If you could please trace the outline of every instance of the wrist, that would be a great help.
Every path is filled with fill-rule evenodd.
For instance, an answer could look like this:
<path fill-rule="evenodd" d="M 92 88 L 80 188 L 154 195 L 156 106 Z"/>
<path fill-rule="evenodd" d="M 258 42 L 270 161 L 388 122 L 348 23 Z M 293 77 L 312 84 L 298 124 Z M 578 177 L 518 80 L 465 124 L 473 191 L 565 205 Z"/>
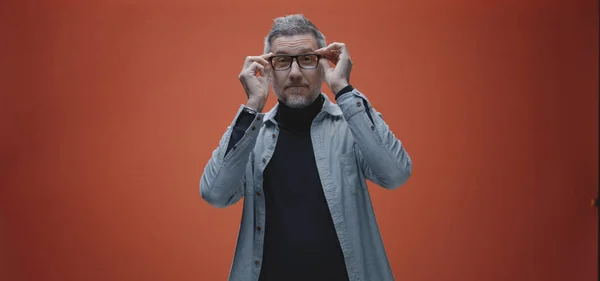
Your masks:
<path fill-rule="evenodd" d="M 265 102 L 259 100 L 253 99 L 249 99 L 246 105 L 249 108 L 257 112 L 257 113 L 261 113 L 265 104 Z"/>
<path fill-rule="evenodd" d="M 350 84 L 345 80 L 331 85 L 331 89 L 334 94 L 338 93 L 338 92 Z"/>

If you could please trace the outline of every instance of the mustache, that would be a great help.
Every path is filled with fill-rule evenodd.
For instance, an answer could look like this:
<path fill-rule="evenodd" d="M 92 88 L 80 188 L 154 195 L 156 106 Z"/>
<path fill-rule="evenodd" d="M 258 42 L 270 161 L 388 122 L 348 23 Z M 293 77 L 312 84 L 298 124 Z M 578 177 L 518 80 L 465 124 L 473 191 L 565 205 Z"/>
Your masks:
<path fill-rule="evenodd" d="M 297 87 L 309 87 L 309 85 L 307 84 L 288 84 L 290 85 L 285 85 L 284 88 Z"/>

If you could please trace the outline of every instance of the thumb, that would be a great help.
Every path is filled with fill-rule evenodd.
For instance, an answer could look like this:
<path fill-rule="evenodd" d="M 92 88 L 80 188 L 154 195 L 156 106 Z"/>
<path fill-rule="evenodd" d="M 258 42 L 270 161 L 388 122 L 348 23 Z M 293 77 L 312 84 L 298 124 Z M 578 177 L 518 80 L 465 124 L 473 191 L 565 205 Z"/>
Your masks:
<path fill-rule="evenodd" d="M 320 60 L 319 63 L 323 68 L 325 72 L 328 72 L 329 71 L 331 67 L 329 63 L 329 60 L 328 60 L 324 58 Z"/>

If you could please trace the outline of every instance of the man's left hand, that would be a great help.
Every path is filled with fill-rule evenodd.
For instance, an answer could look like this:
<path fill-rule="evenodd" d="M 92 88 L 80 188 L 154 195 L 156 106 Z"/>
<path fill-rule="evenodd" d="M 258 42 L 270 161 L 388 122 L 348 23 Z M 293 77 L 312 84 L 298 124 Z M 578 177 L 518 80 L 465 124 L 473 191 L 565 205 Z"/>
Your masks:
<path fill-rule="evenodd" d="M 324 70 L 325 79 L 334 95 L 335 94 L 348 85 L 350 80 L 350 75 L 352 67 L 352 63 L 347 49 L 344 43 L 334 42 L 328 46 L 315 51 L 314 53 L 322 56 L 320 63 Z M 332 69 L 329 63 L 330 61 L 335 65 Z"/>

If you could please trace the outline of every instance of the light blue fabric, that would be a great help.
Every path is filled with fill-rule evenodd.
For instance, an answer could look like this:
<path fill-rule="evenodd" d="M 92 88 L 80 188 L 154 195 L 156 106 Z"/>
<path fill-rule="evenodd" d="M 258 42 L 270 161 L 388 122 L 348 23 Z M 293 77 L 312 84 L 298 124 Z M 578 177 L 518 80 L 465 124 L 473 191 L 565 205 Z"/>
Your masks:
<path fill-rule="evenodd" d="M 325 101 L 321 111 L 315 118 L 311 127 L 311 136 L 318 172 L 344 256 L 350 281 L 389 281 L 394 279 L 379 231 L 366 183 L 367 179 L 384 188 L 394 189 L 404 184 L 412 173 L 412 161 L 401 143 L 389 129 L 382 117 L 371 105 L 365 95 L 355 89 L 342 95 L 334 105 L 324 93 Z M 257 281 L 261 268 L 265 221 L 265 203 L 262 183 L 264 170 L 274 152 L 279 130 L 274 117 L 278 104 L 269 113 L 259 113 L 238 143 L 225 155 L 232 130 L 239 115 L 244 106 L 241 105 L 234 119 L 221 139 L 206 167 L 200 181 L 200 192 L 203 199 L 210 204 L 220 208 L 230 206 L 244 197 L 242 217 L 235 253 L 229 275 L 229 281 Z M 365 110 L 370 110 L 373 122 L 369 118 Z"/>

